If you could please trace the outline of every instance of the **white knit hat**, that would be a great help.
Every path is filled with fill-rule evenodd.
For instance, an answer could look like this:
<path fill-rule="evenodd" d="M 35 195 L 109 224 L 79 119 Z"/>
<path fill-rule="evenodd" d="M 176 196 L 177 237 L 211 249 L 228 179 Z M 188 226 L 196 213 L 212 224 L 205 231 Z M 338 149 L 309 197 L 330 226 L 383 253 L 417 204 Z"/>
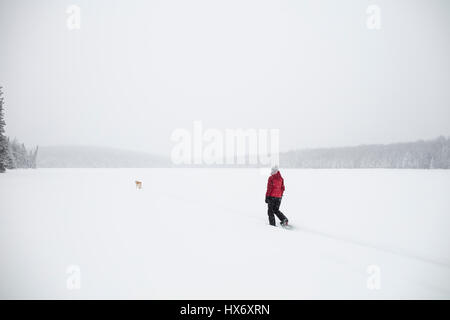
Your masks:
<path fill-rule="evenodd" d="M 278 165 L 273 165 L 271 169 L 271 175 L 276 174 L 279 170 L 279 169 Z"/>

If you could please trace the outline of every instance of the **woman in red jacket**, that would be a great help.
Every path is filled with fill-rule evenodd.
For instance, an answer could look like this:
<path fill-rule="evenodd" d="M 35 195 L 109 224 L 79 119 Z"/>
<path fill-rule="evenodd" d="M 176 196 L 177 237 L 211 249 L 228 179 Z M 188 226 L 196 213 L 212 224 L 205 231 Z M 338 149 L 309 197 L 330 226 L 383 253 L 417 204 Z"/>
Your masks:
<path fill-rule="evenodd" d="M 285 190 L 284 181 L 279 171 L 278 166 L 274 165 L 271 170 L 271 175 L 268 180 L 266 196 L 265 201 L 268 205 L 268 211 L 269 221 L 270 225 L 275 226 L 275 219 L 274 214 L 278 217 L 282 226 L 286 226 L 288 224 L 288 220 L 286 217 L 279 209 L 284 191 Z"/>

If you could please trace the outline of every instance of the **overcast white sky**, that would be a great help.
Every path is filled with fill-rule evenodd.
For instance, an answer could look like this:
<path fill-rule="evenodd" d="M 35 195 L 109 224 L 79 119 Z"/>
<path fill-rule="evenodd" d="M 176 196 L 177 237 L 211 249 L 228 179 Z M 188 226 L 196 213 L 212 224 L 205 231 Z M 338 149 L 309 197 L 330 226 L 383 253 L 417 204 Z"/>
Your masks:
<path fill-rule="evenodd" d="M 374 143 L 385 143 L 433 138 L 441 134 L 450 136 L 450 1 L 425 0 L 363 1 L 210 0 L 118 1 L 0 0 L 0 81 L 5 95 L 7 134 L 30 145 L 79 144 L 119 147 L 168 155 L 173 144 L 169 138 L 175 128 L 191 129 L 193 120 L 202 120 L 205 128 L 280 128 L 280 149 L 337 146 Z M 81 29 L 70 31 L 66 26 L 66 9 L 71 3 L 81 7 Z M 366 9 L 371 3 L 381 7 L 381 30 L 368 30 Z"/>

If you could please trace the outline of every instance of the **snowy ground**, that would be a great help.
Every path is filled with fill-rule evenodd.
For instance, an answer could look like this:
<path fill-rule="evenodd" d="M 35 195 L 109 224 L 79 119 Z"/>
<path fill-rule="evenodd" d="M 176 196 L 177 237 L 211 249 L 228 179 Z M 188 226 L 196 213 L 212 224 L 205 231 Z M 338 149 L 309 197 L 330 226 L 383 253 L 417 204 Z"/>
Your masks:
<path fill-rule="evenodd" d="M 247 299 L 358 298 L 450 298 L 450 171 L 430 170 L 282 170 L 287 190 L 281 208 L 295 227 L 292 231 L 268 226 L 264 198 L 267 176 L 257 169 L 39 169 L 10 171 L 0 176 L 0 298 L 58 298 L 67 299 L 90 298 L 209 299 L 222 298 Z M 68 269 L 72 264 L 80 268 L 80 290 L 67 289 Z M 134 180 L 143 180 L 143 190 L 135 190 Z M 375 283 L 379 279 L 380 289 L 371 290 L 366 282 Z M 367 273 L 370 265 L 378 266 L 380 273 Z"/>

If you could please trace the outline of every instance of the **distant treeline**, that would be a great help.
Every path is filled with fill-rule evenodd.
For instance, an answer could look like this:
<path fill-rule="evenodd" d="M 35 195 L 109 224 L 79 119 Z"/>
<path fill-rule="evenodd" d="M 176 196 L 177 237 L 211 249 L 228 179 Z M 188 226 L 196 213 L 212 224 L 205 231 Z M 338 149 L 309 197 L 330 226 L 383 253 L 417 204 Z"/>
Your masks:
<path fill-rule="evenodd" d="M 441 136 L 433 140 L 426 141 L 420 140 L 415 142 L 405 143 L 399 143 L 383 145 L 365 145 L 350 147 L 299 150 L 287 152 L 280 155 L 280 164 L 285 167 L 300 168 L 402 168 L 425 169 L 450 169 L 450 138 Z"/>

